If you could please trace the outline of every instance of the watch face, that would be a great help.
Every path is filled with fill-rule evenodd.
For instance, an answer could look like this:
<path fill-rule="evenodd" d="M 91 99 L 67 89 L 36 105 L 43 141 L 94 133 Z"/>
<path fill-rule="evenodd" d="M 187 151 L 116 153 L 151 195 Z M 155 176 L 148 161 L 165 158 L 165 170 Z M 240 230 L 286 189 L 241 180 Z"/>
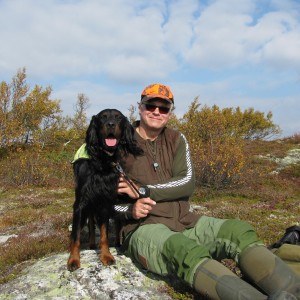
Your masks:
<path fill-rule="evenodd" d="M 140 196 L 143 198 L 149 197 L 150 196 L 150 192 L 148 187 L 146 186 L 141 186 L 138 191 Z"/>

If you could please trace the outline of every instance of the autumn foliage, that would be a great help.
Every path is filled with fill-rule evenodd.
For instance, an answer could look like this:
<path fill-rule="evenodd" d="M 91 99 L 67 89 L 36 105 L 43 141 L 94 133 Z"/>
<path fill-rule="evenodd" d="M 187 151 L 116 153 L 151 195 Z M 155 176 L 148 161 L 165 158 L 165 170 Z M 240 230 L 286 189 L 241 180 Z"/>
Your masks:
<path fill-rule="evenodd" d="M 52 91 L 50 87 L 43 88 L 37 85 L 31 90 L 26 83 L 26 76 L 25 69 L 19 71 L 13 79 L 11 85 L 5 82 L 1 82 L 0 89 L 0 128 L 1 134 L 0 147 L 6 147 L 16 143 L 25 144 L 41 140 L 44 133 L 42 132 L 49 130 L 56 122 L 60 112 L 59 101 L 49 99 Z"/>
<path fill-rule="evenodd" d="M 86 112 L 88 105 L 88 98 L 83 94 L 79 94 L 75 104 L 73 116 L 63 116 L 60 107 L 60 101 L 51 98 L 52 88 L 48 87 L 44 88 L 37 85 L 31 89 L 26 80 L 26 71 L 23 67 L 13 78 L 11 84 L 3 81 L 0 84 L 0 168 L 0 178 L 8 185 L 26 186 L 31 185 L 46 186 L 72 182 L 70 163 L 74 153 L 84 140 L 86 129 L 88 124 Z M 184 133 L 189 142 L 195 168 L 197 185 L 219 189 L 242 182 L 247 165 L 247 154 L 244 148 L 245 141 L 266 139 L 279 133 L 279 127 L 272 122 L 272 113 L 265 114 L 250 108 L 243 111 L 239 108 L 226 108 L 222 109 L 215 105 L 211 107 L 201 105 L 196 97 L 182 118 L 177 118 L 174 113 L 171 118 L 170 126 L 179 130 Z M 129 120 L 136 120 L 134 106 L 129 107 Z M 9 169 L 9 173 L 2 171 Z"/>
<path fill-rule="evenodd" d="M 187 113 L 180 119 L 173 117 L 171 121 L 172 127 L 176 128 L 185 134 L 189 142 L 196 172 L 196 177 L 198 185 L 219 189 L 242 181 L 245 170 L 247 154 L 244 150 L 244 144 L 246 140 L 260 139 L 265 138 L 271 135 L 275 135 L 279 133 L 279 127 L 273 124 L 272 119 L 272 114 L 270 113 L 265 117 L 263 113 L 256 111 L 251 108 L 242 112 L 239 107 L 235 109 L 231 108 L 221 109 L 215 105 L 211 107 L 205 106 L 201 108 L 197 97 L 191 104 Z"/>

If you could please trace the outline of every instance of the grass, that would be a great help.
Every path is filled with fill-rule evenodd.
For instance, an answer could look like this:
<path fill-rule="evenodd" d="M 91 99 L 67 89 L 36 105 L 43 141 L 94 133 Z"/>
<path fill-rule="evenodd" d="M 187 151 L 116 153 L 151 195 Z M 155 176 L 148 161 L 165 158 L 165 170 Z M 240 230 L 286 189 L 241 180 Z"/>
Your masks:
<path fill-rule="evenodd" d="M 32 167 L 31 172 L 42 176 L 43 180 L 35 180 L 44 183 L 35 185 L 24 175 L 20 177 L 28 179 L 21 189 L 16 186 L 20 183 L 16 181 L 23 169 L 15 169 L 22 160 L 13 163 L 14 170 L 10 172 L 11 166 L 6 165 L 8 158 L 0 160 L 1 169 L 0 174 L 0 179 L 4 178 L 5 185 L 0 186 L 0 235 L 18 235 L 4 244 L 0 244 L 0 284 L 7 282 L 16 277 L 25 266 L 35 260 L 51 254 L 67 251 L 69 242 L 68 226 L 71 222 L 74 196 L 72 172 L 69 164 L 70 154 L 64 152 L 60 155 L 46 153 L 45 157 L 39 156 L 39 163 L 47 162 L 47 174 L 45 174 L 45 163 L 41 169 L 34 159 L 26 163 Z M 299 148 L 300 138 L 298 134 L 291 138 L 279 141 L 252 141 L 245 146 L 249 157 L 248 168 L 240 184 L 221 190 L 217 190 L 201 187 L 197 188 L 191 200 L 196 206 L 197 213 L 222 218 L 237 218 L 248 221 L 256 230 L 260 238 L 268 245 L 278 240 L 282 235 L 287 227 L 298 224 L 300 212 L 300 163 L 292 165 L 276 174 L 270 172 L 277 168 L 275 163 L 257 158 L 258 154 L 284 157 L 289 149 Z M 193 299 L 191 291 L 182 287 L 175 290 L 170 286 L 168 292 L 175 299 Z M 234 271 L 239 272 L 231 261 L 225 261 L 226 265 Z M 49 163 L 55 157 L 54 164 Z"/>

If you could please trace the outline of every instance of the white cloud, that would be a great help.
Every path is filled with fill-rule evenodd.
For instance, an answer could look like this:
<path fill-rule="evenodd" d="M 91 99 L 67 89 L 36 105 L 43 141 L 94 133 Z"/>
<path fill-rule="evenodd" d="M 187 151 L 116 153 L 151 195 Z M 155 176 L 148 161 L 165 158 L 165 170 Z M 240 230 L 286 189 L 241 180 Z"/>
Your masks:
<path fill-rule="evenodd" d="M 206 8 L 195 23 L 195 37 L 191 48 L 187 53 L 187 61 L 191 64 L 196 64 L 200 67 L 220 69 L 237 67 L 246 63 L 266 63 L 271 66 L 276 66 L 283 70 L 294 68 L 299 68 L 300 54 L 299 50 L 300 30 L 299 14 L 294 11 L 266 12 L 253 24 L 255 20 L 253 12 L 254 8 L 249 1 L 243 1 L 237 6 L 230 5 L 226 1 L 226 8 L 224 1 L 218 1 Z"/>
<path fill-rule="evenodd" d="M 134 8 L 121 1 L 117 2 L 95 1 L 70 3 L 50 2 L 39 2 L 29 1 L 25 2 L 17 1 L 12 1 L 7 4 L 5 14 L 0 14 L 2 21 L 8 24 L 14 19 L 13 25 L 0 29 L 0 34 L 6 42 L 0 50 L 1 67 L 9 70 L 26 65 L 33 73 L 40 74 L 46 70 L 47 75 L 65 75 L 70 74 L 74 76 L 106 72 L 113 78 L 116 72 L 120 72 L 116 79 L 120 79 L 120 73 L 126 79 L 132 68 L 121 68 L 119 56 L 125 60 L 129 59 L 133 67 L 139 64 L 141 55 L 152 64 L 161 59 L 161 68 L 156 67 L 152 70 L 146 66 L 149 71 L 158 71 L 166 69 L 172 70 L 168 64 L 171 59 L 166 59 L 168 53 L 164 46 L 164 37 L 160 30 L 160 25 L 163 21 L 163 16 L 157 7 L 148 7 L 136 13 Z M 116 65 L 112 66 L 114 58 Z M 142 67 L 139 72 L 144 72 Z"/>
<path fill-rule="evenodd" d="M 282 70 L 287 69 L 293 69 L 299 71 L 300 65 L 300 55 L 299 51 L 300 47 L 300 31 L 298 32 L 290 32 L 283 35 L 279 36 L 275 39 L 266 45 L 264 50 L 264 54 L 266 62 L 274 68 Z"/>
<path fill-rule="evenodd" d="M 168 53 L 173 53 L 181 58 L 189 47 L 191 38 L 193 34 L 193 29 L 194 13 L 198 10 L 197 1 L 193 0 L 180 0 L 175 2 L 170 1 L 169 10 L 169 15 L 167 21 L 164 25 L 162 30 L 164 34 L 164 47 L 167 49 Z"/>
<path fill-rule="evenodd" d="M 231 68 L 245 63 L 262 63 L 275 64 L 282 69 L 298 66 L 300 60 L 299 45 L 300 35 L 298 14 L 289 7 L 280 12 L 267 12 L 254 23 L 255 1 L 215 1 L 207 7 L 199 7 L 196 0 L 162 1 L 150 2 L 144 1 L 87 1 L 19 1 L 2 1 L 0 15 L 2 22 L 9 25 L 0 27 L 1 41 L 5 41 L 0 50 L 0 68 L 11 71 L 24 66 L 30 69 L 33 74 L 51 77 L 59 75 L 76 77 L 85 74 L 106 74 L 111 78 L 120 82 L 131 82 L 135 80 L 147 80 L 156 73 L 159 79 L 166 77 L 186 62 L 190 65 L 212 69 Z"/>

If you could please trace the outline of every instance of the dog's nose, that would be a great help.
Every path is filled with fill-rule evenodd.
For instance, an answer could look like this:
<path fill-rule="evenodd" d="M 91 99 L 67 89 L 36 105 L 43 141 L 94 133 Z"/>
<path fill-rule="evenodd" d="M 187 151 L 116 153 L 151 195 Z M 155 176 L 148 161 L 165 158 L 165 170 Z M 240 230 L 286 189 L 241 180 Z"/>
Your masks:
<path fill-rule="evenodd" d="M 110 122 L 107 122 L 107 127 L 110 128 L 115 128 L 116 124 L 116 123 L 112 121 L 108 121 Z"/>

